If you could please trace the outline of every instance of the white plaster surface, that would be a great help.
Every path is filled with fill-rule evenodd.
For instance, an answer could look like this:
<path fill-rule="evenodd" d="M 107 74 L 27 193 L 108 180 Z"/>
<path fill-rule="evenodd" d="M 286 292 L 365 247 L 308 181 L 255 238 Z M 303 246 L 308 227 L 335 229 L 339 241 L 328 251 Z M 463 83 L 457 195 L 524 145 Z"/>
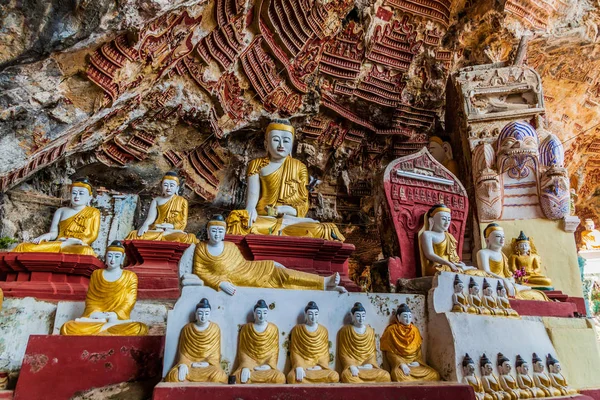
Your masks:
<path fill-rule="evenodd" d="M 600 250 L 581 250 L 578 254 L 585 259 L 586 262 L 584 268 L 584 275 L 595 275 L 600 274 Z"/>
<path fill-rule="evenodd" d="M 231 296 L 204 286 L 185 286 L 182 291 L 182 295 L 168 315 L 163 372 L 163 377 L 174 366 L 180 332 L 185 325 L 193 320 L 196 304 L 206 296 L 212 307 L 211 320 L 219 325 L 221 332 L 221 363 L 229 374 L 236 369 L 235 362 L 237 351 L 238 332 L 242 325 L 253 320 L 253 307 L 259 299 L 263 299 L 271 308 L 268 315 L 268 321 L 278 326 L 280 337 L 280 348 L 278 368 L 286 374 L 290 369 L 287 352 L 290 331 L 295 325 L 304 321 L 304 308 L 309 301 L 316 301 L 320 309 L 319 323 L 329 330 L 330 354 L 336 355 L 337 333 L 342 326 L 351 322 L 350 311 L 355 302 L 361 302 L 367 311 L 367 323 L 375 329 L 377 340 L 377 346 L 379 350 L 379 339 L 385 328 L 393 319 L 393 313 L 400 304 L 407 303 L 413 311 L 414 322 L 425 339 L 427 335 L 425 327 L 425 300 L 423 295 L 399 294 L 378 294 L 356 293 L 338 294 L 337 292 L 251 288 L 238 287 L 235 295 Z M 334 362 L 329 365 L 339 370 L 339 365 Z M 381 354 L 378 349 L 378 361 L 382 362 Z"/>

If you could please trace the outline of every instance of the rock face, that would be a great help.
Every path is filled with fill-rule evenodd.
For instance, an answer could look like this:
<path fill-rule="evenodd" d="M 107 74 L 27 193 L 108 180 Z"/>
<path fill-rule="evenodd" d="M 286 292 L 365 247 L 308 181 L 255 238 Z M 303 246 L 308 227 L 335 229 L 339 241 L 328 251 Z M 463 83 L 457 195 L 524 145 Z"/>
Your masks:
<path fill-rule="evenodd" d="M 0 8 L 0 104 L 0 190 L 6 194 L 1 206 L 2 235 L 13 236 L 25 228 L 33 235 L 47 227 L 51 213 L 35 220 L 26 205 L 16 214 L 13 193 L 34 192 L 60 203 L 69 179 L 87 174 L 95 185 L 141 197 L 138 220 L 161 175 L 174 168 L 185 178 L 185 196 L 190 199 L 190 232 L 200 230 L 209 215 L 239 207 L 245 196 L 245 168 L 249 160 L 263 153 L 262 131 L 271 117 L 290 117 L 298 132 L 296 156 L 308 164 L 310 174 L 321 182 L 312 193 L 312 217 L 340 222 L 351 242 L 369 241 L 374 230 L 373 187 L 377 174 L 392 159 L 418 151 L 427 144 L 429 135 L 453 136 L 444 123 L 445 90 L 449 74 L 465 66 L 522 59 L 542 76 L 548 130 L 562 140 L 572 184 L 578 191 L 577 213 L 581 218 L 595 216 L 600 175 L 597 166 L 597 131 L 593 123 L 598 117 L 598 6 L 586 1 L 510 0 L 504 2 L 451 0 L 288 0 L 82 1 L 10 2 Z M 514 50 L 522 35 L 531 35 L 528 54 L 517 54 Z M 460 178 L 469 187 L 472 173 L 462 171 Z M 461 144 L 453 141 L 455 156 Z"/>

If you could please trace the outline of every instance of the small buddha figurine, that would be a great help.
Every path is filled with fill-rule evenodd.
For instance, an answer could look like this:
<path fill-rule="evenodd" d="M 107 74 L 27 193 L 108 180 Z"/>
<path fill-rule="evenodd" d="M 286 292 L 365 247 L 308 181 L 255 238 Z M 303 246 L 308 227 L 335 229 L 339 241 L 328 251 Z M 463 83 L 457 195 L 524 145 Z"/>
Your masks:
<path fill-rule="evenodd" d="M 14 248 L 12 252 L 35 252 L 64 253 L 96 256 L 91 246 L 98 236 L 100 225 L 100 211 L 93 207 L 89 206 L 93 191 L 91 186 L 86 178 L 79 178 L 71 186 L 71 206 L 59 208 L 54 214 L 49 232 L 34 239 L 29 243 L 21 243 Z"/>
<path fill-rule="evenodd" d="M 578 392 L 577 390 L 569 387 L 565 378 L 561 372 L 561 366 L 558 360 L 554 358 L 551 354 L 548 354 L 546 358 L 547 366 L 548 364 L 549 375 L 552 387 L 560 390 L 562 396 L 577 394 Z"/>
<path fill-rule="evenodd" d="M 497 307 L 503 310 L 505 316 L 512 317 L 519 317 L 519 314 L 511 307 L 509 299 L 508 299 L 506 290 L 503 285 L 500 279 L 497 284 L 496 290 L 497 294 Z"/>
<path fill-rule="evenodd" d="M 387 326 L 381 338 L 381 349 L 384 353 L 391 369 L 391 379 L 396 382 L 417 381 L 439 381 L 440 377 L 437 371 L 425 364 L 421 351 L 422 338 L 418 329 L 412 322 L 412 313 L 408 305 L 403 303 L 398 308 L 396 312 L 396 321 Z"/>
<path fill-rule="evenodd" d="M 546 397 L 552 397 L 561 396 L 561 391 L 557 388 L 553 386 L 550 377 L 544 372 L 545 366 L 542 359 L 534 352 L 532 356 L 533 372 L 533 379 L 535 386 L 543 391 Z"/>
<path fill-rule="evenodd" d="M 240 235 L 257 234 L 310 237 L 323 239 L 345 241 L 344 237 L 334 223 L 320 223 L 314 219 L 305 218 L 309 208 L 308 191 L 309 176 L 306 166 L 301 162 L 291 157 L 295 132 L 294 127 L 286 120 L 275 120 L 267 126 L 265 134 L 265 146 L 268 152 L 268 156 L 252 160 L 248 165 L 247 176 L 247 196 L 245 210 L 235 210 L 230 213 L 227 221 L 229 226 L 227 233 Z"/>
<path fill-rule="evenodd" d="M 176 365 L 170 370 L 165 379 L 166 382 L 199 382 L 228 383 L 228 376 L 220 365 L 221 357 L 221 332 L 218 325 L 210 321 L 211 306 L 207 298 L 203 298 L 196 306 L 195 316 L 196 321 L 188 324 L 183 328 L 180 334 Z"/>
<path fill-rule="evenodd" d="M 236 286 L 306 290 L 334 290 L 344 294 L 347 290 L 339 285 L 340 279 L 339 273 L 326 277 L 285 268 L 281 263 L 270 260 L 247 261 L 234 243 L 224 241 L 227 224 L 221 215 L 216 215 L 207 223 L 208 242 L 201 242 L 196 246 L 193 259 L 193 274 L 184 274 L 183 278 L 187 283 L 195 275 L 201 279 L 206 285 L 216 290 L 221 290 L 230 295 L 234 295 L 236 291 Z"/>
<path fill-rule="evenodd" d="M 491 315 L 495 315 L 504 316 L 505 314 L 503 309 L 499 308 L 497 301 L 494 297 L 492 288 L 488 281 L 484 277 L 483 286 L 483 306 L 491 312 Z"/>
<path fill-rule="evenodd" d="M 535 386 L 534 380 L 529 374 L 529 366 L 527 362 L 519 355 L 516 356 L 516 365 L 515 363 L 517 374 L 516 378 L 519 388 L 526 391 L 530 393 L 530 398 L 541 398 L 546 396 L 543 390 Z"/>
<path fill-rule="evenodd" d="M 526 399 L 531 398 L 531 394 L 526 390 L 520 389 L 515 378 L 510 374 L 512 367 L 510 363 L 510 360 L 501 353 L 498 353 L 498 359 L 497 363 L 499 372 L 499 380 L 500 384 L 504 391 L 510 395 L 511 400 Z"/>
<path fill-rule="evenodd" d="M 463 375 L 463 383 L 469 385 L 473 388 L 477 400 L 493 400 L 493 397 L 489 394 L 485 393 L 482 382 L 475 374 L 475 364 L 471 357 L 467 353 L 462 361 Z"/>
<path fill-rule="evenodd" d="M 469 309 L 469 312 L 474 314 L 491 315 L 491 311 L 487 309 L 487 308 L 483 306 L 483 301 L 480 296 L 480 289 L 476 281 L 472 277 L 469 283 L 469 292 L 468 299 L 469 303 L 472 308 Z"/>
<path fill-rule="evenodd" d="M 339 376 L 337 372 L 329 368 L 329 345 L 328 332 L 326 328 L 318 323 L 319 317 L 319 309 L 317 305 L 314 301 L 310 301 L 305 308 L 304 312 L 305 318 L 305 323 L 297 325 L 291 330 L 289 351 L 290 353 L 291 369 L 287 376 L 287 382 L 291 384 L 296 383 L 334 383 L 339 382 Z"/>
<path fill-rule="evenodd" d="M 449 142 L 443 141 L 440 137 L 436 136 L 431 136 L 429 139 L 428 149 L 432 156 L 453 174 L 458 177 L 458 164 L 453 158 L 451 146 Z"/>
<path fill-rule="evenodd" d="M 147 218 L 138 230 L 130 232 L 126 239 L 129 240 L 140 240 L 169 241 L 190 244 L 197 243 L 198 240 L 194 234 L 183 232 L 187 224 L 188 210 L 188 203 L 186 199 L 178 195 L 180 182 L 176 173 L 172 172 L 167 172 L 161 181 L 162 195 L 153 199 L 149 208 Z"/>
<path fill-rule="evenodd" d="M 148 334 L 148 327 L 143 323 L 130 320 L 130 314 L 136 303 L 138 281 L 137 276 L 134 272 L 122 269 L 125 255 L 125 249 L 120 241 L 113 241 L 106 251 L 105 262 L 106 268 L 94 270 L 91 276 L 85 302 L 85 307 L 82 317 L 65 323 L 60 330 L 61 335 L 105 335 L 128 336 L 142 336 Z"/>
<path fill-rule="evenodd" d="M 485 276 L 486 275 L 475 267 L 465 265 L 460 259 L 457 252 L 457 241 L 455 237 L 448 232 L 451 222 L 451 210 L 443 204 L 436 204 L 430 208 L 424 216 L 424 223 L 423 227 L 419 233 L 419 245 L 422 276 L 432 276 L 441 271 L 452 272 L 456 272 L 473 275 Z"/>
<path fill-rule="evenodd" d="M 596 250 L 600 249 L 600 231 L 595 229 L 595 224 L 593 220 L 587 217 L 584 222 L 585 230 L 581 234 L 581 244 L 580 250 Z"/>
<path fill-rule="evenodd" d="M 480 363 L 482 378 L 482 382 L 485 393 L 491 396 L 493 400 L 511 400 L 511 395 L 503 390 L 499 383 L 497 378 L 493 373 L 493 366 L 491 362 L 484 353 L 481 358 Z"/>
<path fill-rule="evenodd" d="M 237 382 L 244 384 L 248 383 L 277 384 L 284 384 L 286 380 L 285 375 L 277 369 L 277 365 L 279 353 L 279 332 L 277 326 L 267 321 L 268 311 L 269 309 L 265 301 L 260 299 L 254 307 L 254 321 L 243 325 L 239 333 L 238 352 L 238 368 L 234 373 Z"/>
<path fill-rule="evenodd" d="M 365 324 L 366 316 L 366 310 L 360 302 L 356 302 L 351 310 L 352 318 L 352 324 L 343 326 L 338 333 L 338 356 L 342 367 L 341 382 L 346 383 L 368 383 L 391 382 L 390 375 L 387 371 L 380 368 L 377 363 L 376 353 L 375 330 L 370 326 Z"/>
<path fill-rule="evenodd" d="M 509 261 L 509 265 L 511 272 L 521 269 L 525 269 L 524 285 L 535 287 L 540 287 L 548 289 L 552 289 L 552 284 L 551 280 L 542 274 L 541 258 L 537 253 L 530 238 L 528 238 L 522 230 L 516 239 L 513 239 L 513 246 L 514 254 L 511 255 Z"/>
<path fill-rule="evenodd" d="M 467 299 L 463 292 L 464 288 L 464 284 L 457 273 L 454 280 L 454 292 L 452 296 L 453 305 L 452 312 L 469 312 L 469 304 Z"/>

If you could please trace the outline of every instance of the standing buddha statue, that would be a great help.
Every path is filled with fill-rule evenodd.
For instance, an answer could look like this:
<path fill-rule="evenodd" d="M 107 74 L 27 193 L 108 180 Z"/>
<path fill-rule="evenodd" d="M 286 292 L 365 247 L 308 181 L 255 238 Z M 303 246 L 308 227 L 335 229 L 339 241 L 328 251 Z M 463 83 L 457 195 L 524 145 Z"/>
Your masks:
<path fill-rule="evenodd" d="M 528 392 L 529 392 L 531 398 L 539 398 L 546 397 L 544 391 L 536 386 L 533 379 L 529 374 L 529 366 L 527 362 L 519 355 L 517 355 L 515 364 L 517 373 L 516 377 L 519 388 Z"/>
<path fill-rule="evenodd" d="M 126 240 L 140 240 L 169 241 L 190 244 L 197 243 L 197 239 L 194 234 L 183 232 L 187 224 L 188 210 L 188 203 L 186 199 L 178 195 L 180 182 L 179 178 L 175 172 L 168 172 L 161 181 L 162 195 L 153 199 L 149 208 L 147 218 L 139 229 L 128 234 Z"/>
<path fill-rule="evenodd" d="M 471 357 L 467 353 L 462 361 L 463 373 L 463 383 L 469 385 L 473 388 L 477 400 L 494 400 L 490 394 L 486 394 L 481 381 L 475 374 L 475 364 Z"/>
<path fill-rule="evenodd" d="M 552 382 L 549 376 L 544 372 L 545 366 L 542 359 L 534 352 L 532 356 L 533 372 L 533 379 L 535 386 L 543 391 L 546 397 L 555 397 L 561 395 L 561 391 L 557 388 L 553 387 Z"/>
<path fill-rule="evenodd" d="M 520 389 L 518 384 L 516 380 L 510 373 L 512 369 L 510 362 L 510 360 L 501 353 L 498 353 L 498 359 L 497 363 L 499 372 L 499 380 L 501 387 L 511 396 L 511 400 L 526 399 L 531 398 L 531 393 L 526 390 Z"/>
<path fill-rule="evenodd" d="M 577 390 L 569 387 L 567 383 L 566 378 L 562 375 L 560 362 L 556 359 L 550 354 L 547 354 L 546 360 L 548 367 L 550 380 L 553 387 L 560 390 L 562 396 L 577 394 L 578 392 Z"/>
<path fill-rule="evenodd" d="M 485 393 L 491 396 L 493 400 L 511 400 L 511 395 L 503 390 L 499 383 L 497 378 L 493 373 L 493 365 L 484 353 L 481 358 L 480 363 L 482 378 L 482 382 Z"/>
<path fill-rule="evenodd" d="M 79 178 L 71 186 L 71 199 L 70 206 L 59 208 L 54 214 L 49 232 L 33 239 L 31 243 L 21 243 L 14 248 L 12 252 L 33 252 L 64 253 L 96 256 L 91 246 L 98 236 L 100 225 L 100 211 L 93 207 L 89 206 L 93 192 L 92 187 L 86 178 Z"/>
<path fill-rule="evenodd" d="M 396 382 L 419 381 L 439 381 L 440 377 L 437 371 L 425 364 L 422 353 L 421 346 L 423 341 L 418 329 L 412 322 L 412 313 L 407 304 L 401 304 L 396 311 L 395 321 L 387 326 L 381 338 L 381 349 L 384 353 L 387 359 L 391 369 L 391 379 Z"/>
<path fill-rule="evenodd" d="M 551 280 L 543 275 L 542 272 L 541 258 L 537 253 L 531 239 L 526 236 L 522 230 L 516 239 L 513 239 L 513 248 L 514 254 L 510 255 L 509 264 L 511 272 L 522 269 L 526 272 L 522 283 L 527 286 L 536 287 L 547 289 L 552 289 L 552 284 Z"/>
<path fill-rule="evenodd" d="M 287 376 L 287 382 L 291 384 L 296 383 L 334 383 L 339 382 L 339 376 L 337 372 L 329 368 L 329 345 L 328 332 L 326 328 L 318 323 L 319 317 L 319 309 L 317 305 L 314 301 L 310 301 L 305 308 L 304 313 L 305 319 L 305 323 L 296 325 L 292 330 L 290 336 L 290 344 L 289 349 L 291 365 L 291 369 Z"/>
<path fill-rule="evenodd" d="M 587 217 L 584 222 L 585 230 L 581 234 L 581 245 L 580 250 L 600 250 L 600 231 L 595 229 L 595 224 L 593 220 Z"/>
<path fill-rule="evenodd" d="M 228 217 L 228 229 L 227 233 L 240 235 L 255 234 L 309 237 L 331 240 L 345 241 L 344 237 L 334 223 L 323 223 L 306 217 L 309 208 L 308 191 L 307 187 L 309 182 L 308 170 L 304 164 L 291 156 L 295 131 L 294 127 L 286 120 L 275 120 L 267 126 L 265 134 L 265 146 L 269 155 L 251 161 L 248 166 L 247 175 L 247 193 L 246 206 L 244 210 L 233 210 Z"/>

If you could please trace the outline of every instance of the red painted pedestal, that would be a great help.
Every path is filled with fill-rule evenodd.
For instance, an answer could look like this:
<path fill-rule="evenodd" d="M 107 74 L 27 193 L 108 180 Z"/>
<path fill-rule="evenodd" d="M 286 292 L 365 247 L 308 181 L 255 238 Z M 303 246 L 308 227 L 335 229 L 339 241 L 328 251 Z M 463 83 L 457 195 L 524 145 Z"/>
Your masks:
<path fill-rule="evenodd" d="M 160 380 L 162 367 L 162 356 L 164 348 L 164 337 L 160 336 L 128 337 L 31 335 L 28 343 L 14 396 L 15 400 L 52 399 L 62 400 L 70 398 L 77 392 L 124 382 L 139 381 L 148 381 L 153 384 Z"/>
<path fill-rule="evenodd" d="M 10 390 L 0 390 L 0 400 L 12 400 L 14 395 L 14 391 Z"/>
<path fill-rule="evenodd" d="M 0 255 L 0 285 L 6 297 L 25 297 L 29 296 L 45 300 L 84 300 L 86 295 L 90 276 L 93 271 L 104 266 L 100 260 L 93 256 L 55 253 L 25 253 L 3 252 Z"/>

